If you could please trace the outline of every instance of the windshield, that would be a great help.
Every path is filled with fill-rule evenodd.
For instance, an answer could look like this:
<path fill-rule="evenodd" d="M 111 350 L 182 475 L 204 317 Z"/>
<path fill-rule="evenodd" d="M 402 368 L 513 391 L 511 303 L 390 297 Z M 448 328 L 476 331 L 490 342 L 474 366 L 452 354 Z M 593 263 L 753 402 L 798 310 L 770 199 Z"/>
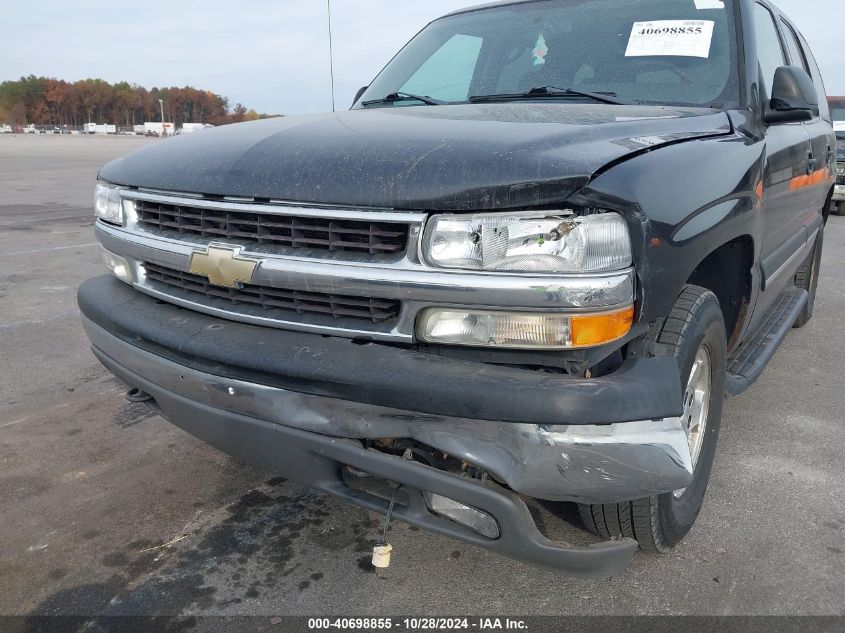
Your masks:
<path fill-rule="evenodd" d="M 845 104 L 839 103 L 831 104 L 831 114 L 833 122 L 838 122 L 845 123 Z"/>
<path fill-rule="evenodd" d="M 621 101 L 718 107 L 739 102 L 733 0 L 542 0 L 474 11 L 436 20 L 415 37 L 388 65 L 366 91 L 356 107 L 369 100 L 367 107 L 421 106 L 421 101 L 407 97 L 382 101 L 387 95 L 417 95 L 448 103 L 465 103 L 472 97 L 491 95 L 518 95 L 543 86 L 617 96 Z M 569 100 L 590 98 L 571 94 L 557 97 Z"/>

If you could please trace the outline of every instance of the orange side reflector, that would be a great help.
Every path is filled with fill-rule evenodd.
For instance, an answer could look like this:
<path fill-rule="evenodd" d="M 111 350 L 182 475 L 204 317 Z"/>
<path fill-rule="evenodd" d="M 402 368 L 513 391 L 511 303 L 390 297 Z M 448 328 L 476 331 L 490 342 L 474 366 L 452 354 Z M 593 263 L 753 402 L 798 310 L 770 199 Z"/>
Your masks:
<path fill-rule="evenodd" d="M 571 316 L 571 338 L 573 347 L 583 347 L 601 345 L 621 338 L 629 332 L 632 326 L 634 317 L 634 307 L 631 306 L 622 310 L 610 313 L 586 315 L 582 316 L 576 315 Z"/>

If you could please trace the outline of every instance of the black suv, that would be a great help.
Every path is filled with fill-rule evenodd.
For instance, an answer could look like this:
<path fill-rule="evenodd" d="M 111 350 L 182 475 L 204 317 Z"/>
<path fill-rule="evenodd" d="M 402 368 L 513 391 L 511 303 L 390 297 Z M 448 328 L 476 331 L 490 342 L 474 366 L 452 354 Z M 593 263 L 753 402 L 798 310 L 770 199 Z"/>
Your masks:
<path fill-rule="evenodd" d="M 244 123 L 155 143 L 102 168 L 96 194 L 97 234 L 110 275 L 87 281 L 78 299 L 95 353 L 111 371 L 173 423 L 233 455 L 373 510 L 535 564 L 583 576 L 619 574 L 639 548 L 665 553 L 684 537 L 700 512 L 715 454 L 724 394 L 749 389 L 793 326 L 802 327 L 812 317 L 825 224 L 834 188 L 836 144 L 822 80 L 809 47 L 792 22 L 765 0 L 535 0 L 492 4 L 451 14 L 427 25 L 384 69 L 347 112 Z M 540 532 L 529 509 L 531 499 L 578 503 L 586 526 L 607 541 L 584 549 L 553 541 Z"/>

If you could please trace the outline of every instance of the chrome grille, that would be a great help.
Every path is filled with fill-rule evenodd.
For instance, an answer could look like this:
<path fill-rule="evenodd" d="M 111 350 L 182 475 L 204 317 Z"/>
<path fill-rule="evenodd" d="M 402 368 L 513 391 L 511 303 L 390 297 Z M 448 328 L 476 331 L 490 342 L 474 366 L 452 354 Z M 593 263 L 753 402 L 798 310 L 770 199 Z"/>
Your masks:
<path fill-rule="evenodd" d="M 247 284 L 237 290 L 212 285 L 204 277 L 149 263 L 144 263 L 147 283 L 166 292 L 177 289 L 189 294 L 192 300 L 204 300 L 213 308 L 228 304 L 227 309 L 236 312 L 238 306 L 257 307 L 266 311 L 268 318 L 284 319 L 292 314 L 305 315 L 317 315 L 334 319 L 353 319 L 367 321 L 377 324 L 386 323 L 397 319 L 400 311 L 400 302 L 395 300 L 298 291 L 259 285 Z"/>
<path fill-rule="evenodd" d="M 230 239 L 247 247 L 254 244 L 334 252 L 364 253 L 375 256 L 399 255 L 406 250 L 408 239 L 408 224 L 323 218 L 275 213 L 261 213 L 161 203 L 156 201 L 135 200 L 135 208 L 140 226 L 174 238 L 186 235 L 200 236 L 210 239 Z"/>

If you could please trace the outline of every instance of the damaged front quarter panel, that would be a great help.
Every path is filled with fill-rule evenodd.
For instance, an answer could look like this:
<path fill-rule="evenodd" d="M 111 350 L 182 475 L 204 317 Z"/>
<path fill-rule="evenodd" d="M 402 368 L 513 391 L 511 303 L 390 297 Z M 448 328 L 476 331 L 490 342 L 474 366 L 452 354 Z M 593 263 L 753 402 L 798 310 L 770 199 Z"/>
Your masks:
<path fill-rule="evenodd" d="M 638 283 L 640 321 L 648 323 L 667 316 L 682 289 L 700 264 L 714 251 L 723 245 L 746 236 L 758 235 L 760 218 L 756 211 L 760 201 L 757 188 L 763 176 L 764 159 L 760 145 L 751 142 L 740 126 L 731 125 L 723 134 L 670 145 L 629 157 L 601 169 L 587 186 L 572 195 L 567 202 L 576 206 L 599 207 L 619 212 L 628 219 Z M 711 160 L 714 155 L 721 157 L 718 161 Z"/>

